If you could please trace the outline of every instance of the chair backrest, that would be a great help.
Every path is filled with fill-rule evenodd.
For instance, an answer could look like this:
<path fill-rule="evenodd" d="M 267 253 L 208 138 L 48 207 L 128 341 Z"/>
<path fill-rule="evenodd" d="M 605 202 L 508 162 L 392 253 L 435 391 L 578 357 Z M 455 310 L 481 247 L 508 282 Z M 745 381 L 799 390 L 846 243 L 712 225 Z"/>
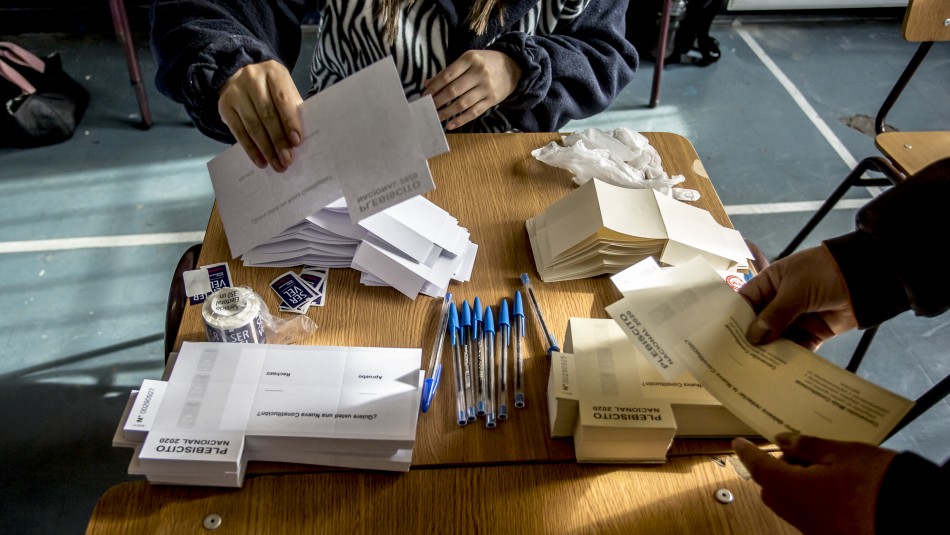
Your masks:
<path fill-rule="evenodd" d="M 906 10 L 902 29 L 905 40 L 912 42 L 941 42 L 950 41 L 950 0 L 910 0 Z"/>

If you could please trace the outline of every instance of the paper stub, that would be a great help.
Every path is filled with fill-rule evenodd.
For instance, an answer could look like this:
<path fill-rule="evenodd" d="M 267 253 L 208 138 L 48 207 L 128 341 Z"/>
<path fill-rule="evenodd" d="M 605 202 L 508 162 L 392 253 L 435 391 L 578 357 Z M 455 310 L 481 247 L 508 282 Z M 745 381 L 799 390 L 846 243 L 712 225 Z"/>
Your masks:
<path fill-rule="evenodd" d="M 203 292 L 199 290 L 204 287 L 202 286 L 193 289 L 193 291 L 189 289 L 189 279 L 185 279 L 186 294 L 189 298 L 190 304 L 198 304 L 204 302 L 208 295 L 220 289 L 232 286 L 230 272 L 227 262 L 222 262 L 199 267 L 199 271 L 205 271 L 209 280 L 209 288 Z M 193 275 L 199 284 L 203 284 L 204 275 L 197 274 Z"/>
<path fill-rule="evenodd" d="M 203 296 L 211 292 L 211 282 L 209 274 L 206 269 L 198 269 L 196 270 L 185 271 L 182 275 L 185 288 L 185 292 L 188 297 Z"/>

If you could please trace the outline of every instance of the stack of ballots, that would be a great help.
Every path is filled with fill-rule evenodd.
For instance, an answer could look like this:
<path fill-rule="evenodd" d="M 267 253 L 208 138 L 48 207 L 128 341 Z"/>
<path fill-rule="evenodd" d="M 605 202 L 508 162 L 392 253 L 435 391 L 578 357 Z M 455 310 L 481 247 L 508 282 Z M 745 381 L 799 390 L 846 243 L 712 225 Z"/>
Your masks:
<path fill-rule="evenodd" d="M 296 147 L 295 160 L 284 172 L 257 168 L 237 144 L 207 163 L 221 219 L 232 255 L 250 266 L 293 266 L 352 267 L 361 271 L 364 284 L 392 286 L 412 298 L 420 294 L 443 296 L 451 279 L 467 281 L 477 249 L 456 219 L 421 196 L 435 188 L 427 160 L 450 150 L 430 95 L 408 103 L 394 62 L 389 56 L 332 85 L 302 103 L 299 108 L 305 129 L 301 145 Z"/>
<path fill-rule="evenodd" d="M 309 216 L 303 221 L 241 255 L 245 266 L 290 267 L 300 265 L 324 266 L 333 268 L 350 267 L 361 271 L 361 283 L 374 286 L 390 286 L 412 298 L 419 294 L 434 296 L 444 295 L 451 279 L 461 282 L 469 281 L 478 247 L 470 241 L 468 230 L 458 225 L 458 220 L 423 196 L 415 196 L 353 224 L 346 212 L 346 202 L 342 198 Z"/>
<path fill-rule="evenodd" d="M 394 471 L 409 471 L 416 432 L 422 380 L 420 349 L 261 345 L 185 342 L 175 359 L 167 381 L 146 380 L 131 396 L 113 440 L 113 446 L 134 448 L 129 474 L 143 475 L 153 483 L 237 487 L 242 485 L 248 460 L 267 461 Z"/>
<path fill-rule="evenodd" d="M 719 225 L 707 211 L 674 199 L 654 189 L 633 189 L 612 185 L 597 178 L 586 182 L 535 217 L 525 221 L 539 277 L 546 282 L 576 279 L 616 273 L 648 257 L 653 257 L 665 265 L 677 266 L 696 256 L 704 257 L 716 270 L 746 269 L 751 253 L 738 231 Z"/>

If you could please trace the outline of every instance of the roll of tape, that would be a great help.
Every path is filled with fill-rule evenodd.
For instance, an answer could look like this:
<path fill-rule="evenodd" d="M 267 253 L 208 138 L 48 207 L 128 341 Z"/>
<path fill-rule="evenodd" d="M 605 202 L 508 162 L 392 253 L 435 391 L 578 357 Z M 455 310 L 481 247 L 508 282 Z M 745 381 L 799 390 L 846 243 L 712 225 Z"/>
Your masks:
<path fill-rule="evenodd" d="M 259 296 L 251 290 L 242 287 L 223 288 L 210 295 L 205 301 L 202 307 L 202 315 L 206 328 L 207 339 L 211 342 L 242 343 L 266 343 L 263 320 L 261 316 L 263 305 Z"/>

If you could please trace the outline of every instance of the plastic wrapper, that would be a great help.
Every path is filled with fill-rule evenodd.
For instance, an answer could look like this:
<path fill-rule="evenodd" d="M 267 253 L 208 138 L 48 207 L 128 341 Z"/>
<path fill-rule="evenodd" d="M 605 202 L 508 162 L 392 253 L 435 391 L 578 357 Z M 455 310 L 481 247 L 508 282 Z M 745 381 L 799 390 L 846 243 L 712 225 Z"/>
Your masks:
<path fill-rule="evenodd" d="M 659 153 L 649 143 L 648 139 L 640 133 L 621 127 L 609 132 L 593 128 L 570 134 L 562 139 L 563 144 L 552 142 L 535 150 L 530 154 L 540 161 L 552 166 L 566 169 L 574 175 L 573 181 L 579 186 L 594 177 L 617 186 L 642 189 L 651 188 L 681 201 L 695 201 L 701 197 L 697 190 L 674 187 L 686 179 L 681 175 L 669 176 L 663 168 Z"/>
<path fill-rule="evenodd" d="M 309 317 L 302 315 L 289 319 L 283 319 L 272 315 L 261 297 L 249 287 L 238 286 L 222 288 L 207 296 L 202 306 L 202 317 L 205 324 L 207 339 L 212 342 L 245 343 L 295 344 L 307 339 L 318 327 Z"/>

